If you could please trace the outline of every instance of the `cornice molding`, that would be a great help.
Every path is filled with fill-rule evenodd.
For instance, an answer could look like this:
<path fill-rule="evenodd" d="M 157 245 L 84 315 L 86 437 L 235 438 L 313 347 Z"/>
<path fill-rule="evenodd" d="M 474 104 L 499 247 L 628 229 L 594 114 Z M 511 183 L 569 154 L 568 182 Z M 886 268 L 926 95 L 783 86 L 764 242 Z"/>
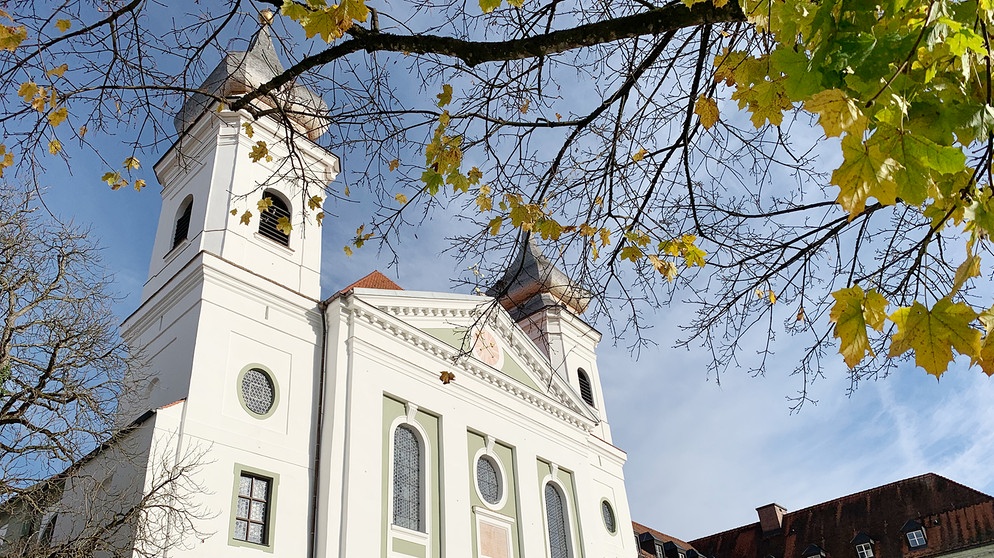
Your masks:
<path fill-rule="evenodd" d="M 559 400 L 552 398 L 525 386 L 493 368 L 476 363 L 464 353 L 398 319 L 403 316 L 476 318 L 479 314 L 472 308 L 458 308 L 403 306 L 394 305 L 383 308 L 371 305 L 359 299 L 353 299 L 353 305 L 343 305 L 344 314 L 363 321 L 428 354 L 460 367 L 462 372 L 475 377 L 500 389 L 546 413 L 588 433 L 593 434 L 594 422 L 586 417 L 581 407 L 564 395 L 558 386 L 552 385 L 549 392 Z M 540 375 L 548 386 L 552 370 L 544 370 Z M 499 324 L 502 334 L 508 334 Z"/>

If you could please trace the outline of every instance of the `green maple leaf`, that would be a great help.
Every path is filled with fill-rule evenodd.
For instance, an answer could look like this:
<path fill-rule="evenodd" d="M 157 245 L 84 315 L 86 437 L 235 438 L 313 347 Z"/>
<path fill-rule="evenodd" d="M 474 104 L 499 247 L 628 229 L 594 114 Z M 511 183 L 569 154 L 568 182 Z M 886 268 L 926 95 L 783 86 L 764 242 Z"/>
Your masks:
<path fill-rule="evenodd" d="M 834 323 L 833 335 L 840 340 L 840 352 L 849 368 L 854 368 L 868 353 L 871 357 L 875 354 L 870 346 L 867 327 L 870 327 L 878 331 L 882 330 L 886 315 L 885 311 L 888 301 L 874 289 L 865 293 L 859 285 L 846 289 L 841 289 L 832 293 L 836 301 L 830 312 L 830 321 Z"/>
<path fill-rule="evenodd" d="M 841 189 L 836 201 L 854 217 L 864 210 L 867 199 L 872 196 L 883 204 L 892 205 L 896 202 L 896 185 L 892 178 L 899 165 L 879 150 L 868 150 L 858 136 L 847 135 L 842 141 L 843 163 L 832 174 L 831 182 Z"/>
<path fill-rule="evenodd" d="M 501 5 L 501 0 L 479 0 L 479 4 L 483 13 L 490 13 Z"/>
<path fill-rule="evenodd" d="M 970 325 L 977 317 L 977 313 L 965 303 L 952 303 L 949 298 L 942 298 L 930 310 L 916 300 L 911 307 L 901 307 L 889 317 L 897 325 L 898 331 L 892 336 L 889 356 L 893 357 L 901 355 L 910 350 L 914 352 L 916 365 L 939 378 L 945 371 L 953 358 L 953 348 L 959 353 L 970 356 L 975 363 L 979 360 L 981 352 L 981 332 Z"/>

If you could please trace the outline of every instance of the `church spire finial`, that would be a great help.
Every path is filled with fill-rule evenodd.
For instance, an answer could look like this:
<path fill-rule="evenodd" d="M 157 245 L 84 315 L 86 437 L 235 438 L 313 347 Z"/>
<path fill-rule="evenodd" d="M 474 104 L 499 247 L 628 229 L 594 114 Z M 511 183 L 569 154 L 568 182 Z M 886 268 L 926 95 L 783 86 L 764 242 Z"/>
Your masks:
<path fill-rule="evenodd" d="M 591 294 L 573 281 L 544 255 L 536 243 L 534 235 L 529 235 L 528 239 L 522 244 L 520 252 L 500 280 L 486 292 L 490 296 L 498 296 L 502 305 L 509 310 L 514 318 L 522 317 L 551 304 L 561 304 L 578 314 L 582 314 L 590 302 Z"/>

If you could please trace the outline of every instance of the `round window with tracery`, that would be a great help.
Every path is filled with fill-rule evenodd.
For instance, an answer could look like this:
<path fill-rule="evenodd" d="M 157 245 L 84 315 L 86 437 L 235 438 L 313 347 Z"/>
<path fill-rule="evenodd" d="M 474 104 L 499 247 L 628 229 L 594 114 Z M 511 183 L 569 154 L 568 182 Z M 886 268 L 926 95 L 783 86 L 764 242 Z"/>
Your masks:
<path fill-rule="evenodd" d="M 272 409 L 275 399 L 275 388 L 272 379 L 269 374 L 262 370 L 254 368 L 249 370 L 243 375 L 240 386 L 243 403 L 249 411 L 257 415 L 265 415 Z"/>
<path fill-rule="evenodd" d="M 496 465 L 490 456 L 482 455 L 477 461 L 477 484 L 480 494 L 484 501 L 492 505 L 496 505 L 500 502 L 502 495 L 501 479 Z"/>

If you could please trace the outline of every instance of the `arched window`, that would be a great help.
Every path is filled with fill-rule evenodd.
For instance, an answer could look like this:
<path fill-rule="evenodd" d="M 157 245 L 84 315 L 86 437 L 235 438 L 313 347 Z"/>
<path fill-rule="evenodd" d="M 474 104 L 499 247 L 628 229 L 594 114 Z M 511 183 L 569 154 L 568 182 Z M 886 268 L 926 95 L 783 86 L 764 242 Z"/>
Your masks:
<path fill-rule="evenodd" d="M 263 194 L 262 198 L 271 200 L 271 204 L 269 208 L 261 213 L 260 217 L 259 234 L 276 242 L 284 246 L 289 246 L 289 234 L 280 229 L 280 225 L 281 219 L 285 219 L 289 224 L 290 210 L 288 203 L 278 194 L 270 190 L 266 190 Z"/>
<path fill-rule="evenodd" d="M 423 509 L 423 488 L 422 445 L 418 436 L 410 426 L 400 424 L 394 432 L 393 463 L 393 525 L 424 532 Z"/>
<path fill-rule="evenodd" d="M 550 558 L 570 558 L 569 546 L 568 521 L 563 495 L 553 483 L 549 482 L 545 487 L 545 499 L 550 550 Z"/>
<path fill-rule="evenodd" d="M 184 241 L 188 239 L 192 208 L 193 199 L 192 195 L 188 195 L 181 204 L 175 223 L 173 240 L 171 248 L 174 248 Z"/>
<path fill-rule="evenodd" d="M 581 367 L 577 372 L 581 396 L 586 403 L 591 406 L 595 406 L 594 402 L 592 386 L 588 376 L 584 370 Z"/>

